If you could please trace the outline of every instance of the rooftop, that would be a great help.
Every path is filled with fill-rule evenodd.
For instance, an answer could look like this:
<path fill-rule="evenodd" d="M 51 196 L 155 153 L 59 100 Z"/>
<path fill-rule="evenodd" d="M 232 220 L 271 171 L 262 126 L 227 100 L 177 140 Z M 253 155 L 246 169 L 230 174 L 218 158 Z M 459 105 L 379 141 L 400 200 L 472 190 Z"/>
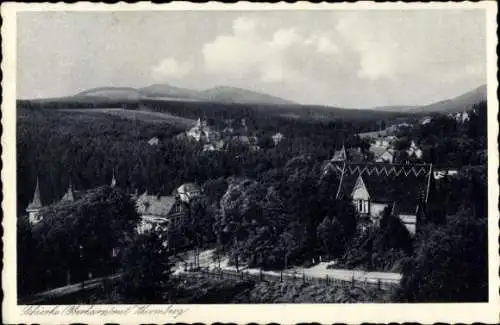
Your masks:
<path fill-rule="evenodd" d="M 336 173 L 340 180 L 336 197 L 339 198 L 350 198 L 352 192 L 358 178 L 360 175 L 364 182 L 369 193 L 371 200 L 377 202 L 396 203 L 401 213 L 414 214 L 419 203 L 428 201 L 427 200 L 432 173 L 432 165 L 422 164 L 400 164 L 378 163 L 348 163 L 330 162 L 327 166 L 329 172 Z"/>

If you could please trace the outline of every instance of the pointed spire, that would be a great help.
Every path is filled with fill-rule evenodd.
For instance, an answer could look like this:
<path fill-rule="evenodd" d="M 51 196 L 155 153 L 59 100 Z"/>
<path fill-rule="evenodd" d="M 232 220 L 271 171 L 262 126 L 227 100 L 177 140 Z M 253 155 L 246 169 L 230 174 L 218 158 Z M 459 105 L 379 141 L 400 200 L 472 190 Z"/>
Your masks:
<path fill-rule="evenodd" d="M 73 202 L 75 199 L 73 190 L 72 185 L 71 179 L 70 178 L 68 188 L 67 192 L 66 192 L 61 200 L 62 201 L 69 202 Z"/>
<path fill-rule="evenodd" d="M 116 187 L 116 183 L 117 183 L 115 176 L 114 168 L 113 167 L 112 178 L 111 183 L 111 187 Z"/>
<path fill-rule="evenodd" d="M 37 180 L 34 195 L 32 200 L 29 204 L 27 208 L 27 210 L 36 210 L 41 208 L 42 206 L 42 205 L 40 197 L 39 180 L 37 175 Z"/>

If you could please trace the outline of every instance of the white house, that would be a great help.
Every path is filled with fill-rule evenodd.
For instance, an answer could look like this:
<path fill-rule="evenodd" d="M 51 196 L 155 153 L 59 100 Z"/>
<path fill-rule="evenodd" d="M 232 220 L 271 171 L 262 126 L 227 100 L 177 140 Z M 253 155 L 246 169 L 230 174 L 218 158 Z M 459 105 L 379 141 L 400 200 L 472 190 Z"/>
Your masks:
<path fill-rule="evenodd" d="M 159 144 L 159 139 L 156 137 L 152 137 L 149 141 L 148 139 L 148 144 L 152 146 L 155 146 Z"/>
<path fill-rule="evenodd" d="M 413 140 L 412 141 L 407 151 L 408 156 L 413 156 L 413 155 L 419 159 L 422 157 L 423 153 L 421 149 L 417 146 Z"/>
<path fill-rule="evenodd" d="M 279 132 L 278 132 L 272 136 L 272 140 L 273 140 L 275 146 L 279 144 L 284 138 L 284 135 Z"/>

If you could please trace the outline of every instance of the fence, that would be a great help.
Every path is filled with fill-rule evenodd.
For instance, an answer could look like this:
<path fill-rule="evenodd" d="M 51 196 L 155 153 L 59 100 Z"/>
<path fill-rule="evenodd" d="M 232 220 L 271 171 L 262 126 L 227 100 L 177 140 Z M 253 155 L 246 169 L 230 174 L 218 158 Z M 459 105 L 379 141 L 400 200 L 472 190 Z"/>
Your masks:
<path fill-rule="evenodd" d="M 277 282 L 308 283 L 325 286 L 359 287 L 361 286 L 375 288 L 382 290 L 390 290 L 398 286 L 398 283 L 383 281 L 380 279 L 372 279 L 356 280 L 353 276 L 350 280 L 330 277 L 327 275 L 324 277 L 315 277 L 309 276 L 304 273 L 294 273 L 280 272 L 280 274 L 273 274 L 261 271 L 258 273 L 253 273 L 242 271 L 237 272 L 231 270 L 200 268 L 191 268 L 191 267 L 186 270 L 186 275 L 199 274 L 202 276 L 217 279 L 241 280 L 239 281 L 250 280 L 260 282 L 264 281 L 271 282 Z"/>

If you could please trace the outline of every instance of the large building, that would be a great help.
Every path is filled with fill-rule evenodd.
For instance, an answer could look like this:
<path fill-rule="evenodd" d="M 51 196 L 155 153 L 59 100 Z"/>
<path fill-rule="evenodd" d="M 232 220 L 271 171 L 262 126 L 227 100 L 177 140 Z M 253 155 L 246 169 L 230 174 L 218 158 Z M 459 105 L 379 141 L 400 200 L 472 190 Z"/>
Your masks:
<path fill-rule="evenodd" d="M 25 211 L 27 213 L 30 224 L 34 225 L 41 221 L 42 221 L 43 217 L 40 212 L 43 207 L 40 197 L 40 190 L 39 181 L 37 177 L 37 181 L 35 190 L 34 195 L 32 201 L 28 205 Z M 72 184 L 70 179 L 68 186 L 68 189 L 62 197 L 59 202 L 73 202 L 79 199 L 87 193 L 87 191 L 75 191 Z M 110 183 L 110 187 L 115 187 L 117 183 L 113 169 L 112 179 Z"/>
<path fill-rule="evenodd" d="M 347 160 L 337 160 L 328 161 L 325 167 L 324 174 L 334 173 L 339 181 L 336 193 L 334 193 L 336 199 L 347 200 L 352 202 L 361 218 L 360 224 L 364 227 L 378 224 L 384 210 L 388 208 L 393 215 L 398 217 L 406 227 L 410 233 L 415 234 L 419 223 L 425 215 L 433 178 L 432 165 L 422 164 L 361 163 Z"/>
<path fill-rule="evenodd" d="M 203 121 L 199 118 L 194 126 L 185 133 L 188 137 L 193 139 L 198 142 L 207 142 L 207 143 L 211 141 L 214 135 L 213 131 L 208 126 L 206 121 Z"/>

